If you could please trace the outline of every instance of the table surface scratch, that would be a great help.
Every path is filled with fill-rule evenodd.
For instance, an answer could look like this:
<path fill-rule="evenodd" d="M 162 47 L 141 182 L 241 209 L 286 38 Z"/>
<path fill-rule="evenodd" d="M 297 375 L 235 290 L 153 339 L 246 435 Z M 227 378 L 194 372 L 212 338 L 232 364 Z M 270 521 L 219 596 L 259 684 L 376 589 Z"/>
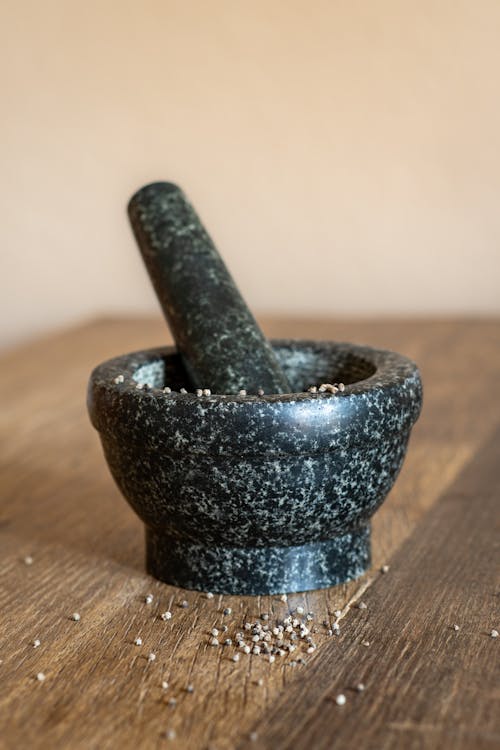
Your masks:
<path fill-rule="evenodd" d="M 391 320 L 262 319 L 267 336 L 343 340 L 397 350 L 418 362 L 424 382 L 424 409 L 412 435 L 406 462 L 393 490 L 373 521 L 373 567 L 360 580 L 331 589 L 279 597 L 208 597 L 157 582 L 144 573 L 142 526 L 121 497 L 107 470 L 97 436 L 88 421 L 85 404 L 86 382 L 94 364 L 118 354 L 171 341 L 164 325 L 159 319 L 114 318 L 94 320 L 6 353 L 1 357 L 0 554 L 0 749 L 185 748 L 189 750 L 374 748 L 491 749 L 500 747 L 499 638 L 490 637 L 492 629 L 500 630 L 500 321 L 495 319 Z M 317 648 L 304 665 L 290 666 L 291 655 L 270 664 L 263 656 L 242 654 L 238 663 L 231 660 L 235 647 L 210 647 L 210 628 L 227 624 L 229 637 L 266 611 L 274 623 L 299 605 L 314 613 Z M 339 609 L 340 635 L 329 637 L 321 622 L 332 619 Z M 158 614 L 171 609 L 173 618 L 164 622 Z M 338 706 L 335 699 L 342 692 L 346 705 Z"/>

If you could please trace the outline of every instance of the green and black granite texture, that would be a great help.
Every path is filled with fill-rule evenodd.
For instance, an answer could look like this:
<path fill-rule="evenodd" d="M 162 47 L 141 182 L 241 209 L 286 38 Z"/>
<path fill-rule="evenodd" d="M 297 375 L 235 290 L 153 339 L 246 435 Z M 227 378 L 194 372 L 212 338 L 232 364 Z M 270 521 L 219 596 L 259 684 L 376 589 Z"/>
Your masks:
<path fill-rule="evenodd" d="M 216 248 L 193 208 L 179 187 L 169 182 L 156 182 L 144 187 L 133 196 L 129 204 L 129 216 L 142 256 L 193 387 L 209 388 L 216 393 L 231 394 L 243 389 L 256 394 L 260 388 L 267 393 L 285 393 L 291 390 L 271 348 L 242 297 Z"/>
<path fill-rule="evenodd" d="M 370 519 L 391 488 L 402 465 L 412 427 L 421 409 L 422 385 L 416 364 L 396 353 L 343 343 L 304 341 L 274 341 L 271 349 L 290 387 L 290 393 L 257 395 L 218 394 L 199 396 L 179 389 L 194 390 L 182 356 L 172 347 L 142 351 L 113 359 L 98 366 L 91 375 L 88 397 L 89 415 L 101 438 L 105 456 L 117 485 L 145 525 L 147 570 L 159 579 L 188 588 L 222 593 L 251 595 L 299 591 L 331 586 L 360 576 L 370 563 Z M 346 390 L 335 394 L 306 392 L 309 384 L 344 382 Z"/>

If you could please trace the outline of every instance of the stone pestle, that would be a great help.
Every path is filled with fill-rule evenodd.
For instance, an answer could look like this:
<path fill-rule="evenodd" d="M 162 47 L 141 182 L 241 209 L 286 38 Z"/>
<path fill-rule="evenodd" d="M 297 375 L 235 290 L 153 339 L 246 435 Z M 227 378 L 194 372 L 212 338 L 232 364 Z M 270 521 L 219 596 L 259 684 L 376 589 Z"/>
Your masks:
<path fill-rule="evenodd" d="M 147 269 L 193 388 L 210 388 L 213 394 L 236 394 L 241 390 L 254 395 L 260 390 L 267 394 L 291 393 L 292 389 L 269 344 L 244 301 L 215 246 L 181 189 L 172 183 L 156 182 L 143 187 L 131 198 L 128 208 L 131 224 Z"/>

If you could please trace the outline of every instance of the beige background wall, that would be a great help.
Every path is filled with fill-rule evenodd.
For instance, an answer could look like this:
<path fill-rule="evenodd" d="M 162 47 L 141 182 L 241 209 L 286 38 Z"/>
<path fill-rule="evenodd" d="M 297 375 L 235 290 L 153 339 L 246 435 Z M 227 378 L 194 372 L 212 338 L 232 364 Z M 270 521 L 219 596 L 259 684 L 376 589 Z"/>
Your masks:
<path fill-rule="evenodd" d="M 41 331 L 99 311 L 154 311 L 156 305 L 127 224 L 124 209 L 129 194 L 144 182 L 164 178 L 180 182 L 190 194 L 255 312 L 346 314 L 500 313 L 500 0 L 302 0 L 114 0 L 8 0 L 2 4 L 0 31 L 2 90 L 0 202 L 1 206 L 0 345 L 10 344 Z"/>

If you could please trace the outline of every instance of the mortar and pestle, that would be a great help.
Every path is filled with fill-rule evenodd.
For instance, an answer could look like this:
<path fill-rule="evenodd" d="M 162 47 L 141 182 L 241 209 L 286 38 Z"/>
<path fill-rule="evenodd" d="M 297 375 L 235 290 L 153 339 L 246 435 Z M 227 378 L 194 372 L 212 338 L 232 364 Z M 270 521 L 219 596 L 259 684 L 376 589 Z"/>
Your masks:
<path fill-rule="evenodd" d="M 360 576 L 370 564 L 370 519 L 390 490 L 401 467 L 412 427 L 421 410 L 422 388 L 417 366 L 403 355 L 354 344 L 305 340 L 266 340 L 239 293 L 213 243 L 180 189 L 170 183 L 155 183 L 142 188 L 129 202 L 129 216 L 144 260 L 177 346 L 139 351 L 109 360 L 95 368 L 90 378 L 88 400 L 90 419 L 99 433 L 107 463 L 120 490 L 146 526 L 146 569 L 156 578 L 177 586 L 220 593 L 257 595 L 309 590 L 331 586 Z M 344 389 L 310 392 L 307 387 L 324 383 L 344 383 Z"/>

